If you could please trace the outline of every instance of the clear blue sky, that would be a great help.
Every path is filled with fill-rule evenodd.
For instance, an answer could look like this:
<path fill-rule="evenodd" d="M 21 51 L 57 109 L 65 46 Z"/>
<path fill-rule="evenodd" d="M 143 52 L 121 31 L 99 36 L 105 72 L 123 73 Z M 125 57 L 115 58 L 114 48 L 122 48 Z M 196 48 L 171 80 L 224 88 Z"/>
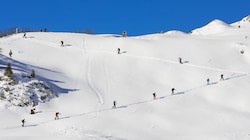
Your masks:
<path fill-rule="evenodd" d="M 127 31 L 128 35 L 140 35 L 172 30 L 179 30 L 185 32 L 189 32 L 189 31 L 202 26 L 215 19 L 219 19 L 227 23 L 232 23 L 241 19 L 250 14 L 250 0 L 0 0 L 0 31 L 12 27 L 27 27 L 37 29 L 46 28 L 50 31 L 71 31 L 91 29 L 98 34 L 119 34 L 123 31 Z"/>

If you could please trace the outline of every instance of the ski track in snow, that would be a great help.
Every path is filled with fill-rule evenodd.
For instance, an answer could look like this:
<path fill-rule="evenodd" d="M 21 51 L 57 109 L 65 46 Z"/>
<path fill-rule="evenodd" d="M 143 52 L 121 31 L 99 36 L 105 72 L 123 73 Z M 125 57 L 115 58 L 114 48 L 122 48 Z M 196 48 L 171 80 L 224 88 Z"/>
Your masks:
<path fill-rule="evenodd" d="M 133 106 L 141 104 L 147 104 L 145 103 L 155 102 L 159 100 L 167 99 L 167 97 L 173 97 L 177 96 L 184 95 L 189 92 L 192 91 L 208 86 L 214 85 L 219 83 L 219 80 L 218 82 L 214 82 L 207 85 L 207 84 L 196 87 L 182 91 L 177 92 L 174 94 L 173 95 L 170 93 L 167 95 L 158 97 L 155 99 L 150 99 L 142 101 L 135 102 L 122 105 L 115 108 L 111 107 L 97 110 L 92 111 L 79 114 L 74 114 L 66 116 L 63 116 L 58 120 L 69 119 L 73 117 L 79 117 L 89 115 L 96 113 L 99 113 L 113 110 L 120 109 L 124 109 Z M 39 123 L 27 125 L 30 126 L 39 126 L 39 125 L 48 123 L 54 121 L 52 118 L 51 120 L 45 121 Z M 235 76 L 230 77 L 232 78 L 228 78 L 223 81 L 225 81 L 233 79 L 242 77 L 248 75 L 237 75 Z M 102 97 L 98 95 L 100 94 L 97 91 L 96 93 L 98 97 L 100 102 L 102 102 Z M 11 127 L 8 129 L 13 129 L 18 127 Z M 97 90 L 94 88 L 93 86 L 93 90 Z M 91 82 L 90 83 L 91 85 Z"/>
<path fill-rule="evenodd" d="M 63 121 L 65 119 L 70 119 L 73 117 L 80 117 L 93 114 L 98 113 L 115 110 L 118 109 L 125 109 L 132 106 L 153 102 L 151 103 L 159 101 L 157 100 L 169 99 L 166 97 L 173 97 L 177 96 L 184 95 L 188 92 L 199 89 L 204 87 L 214 85 L 219 83 L 219 81 L 217 82 L 211 83 L 208 85 L 207 84 L 192 88 L 184 91 L 176 92 L 176 93 L 172 95 L 171 93 L 167 95 L 159 97 L 155 98 L 157 99 L 152 99 L 141 101 L 130 103 L 116 107 L 116 108 L 111 107 L 97 110 L 92 111 L 79 114 L 75 114 L 64 116 L 62 116 L 57 120 L 56 121 Z M 99 100 L 99 103 L 103 103 L 103 101 L 102 97 L 99 92 L 95 88 L 91 82 L 91 73 L 89 72 L 90 68 L 91 60 L 93 58 L 89 57 L 88 60 L 89 64 L 88 65 L 88 79 L 90 87 L 93 89 L 97 96 Z M 51 119 L 47 120 L 32 124 L 28 124 L 24 127 L 36 127 L 40 125 L 44 125 L 54 121 L 54 119 Z M 232 74 L 232 76 L 231 77 L 224 80 L 225 81 L 233 79 L 242 77 L 245 76 L 249 76 L 245 74 L 239 75 Z M 19 126 L 8 126 L 10 127 L 0 128 L 1 129 L 18 129 L 21 127 Z M 51 112 L 49 111 L 40 111 L 43 112 Z"/>
<path fill-rule="evenodd" d="M 88 56 L 87 72 L 87 77 L 89 86 L 90 86 L 96 95 L 100 104 L 103 104 L 103 98 L 100 93 L 95 87 L 92 82 L 91 75 L 91 69 L 92 57 L 94 56 Z"/>
<path fill-rule="evenodd" d="M 164 96 L 158 97 L 154 100 L 152 99 L 130 103 L 123 105 L 119 106 L 115 109 L 111 108 L 113 107 L 101 109 L 84 113 L 78 114 L 74 114 L 66 116 L 62 116 L 59 120 L 69 119 L 73 117 L 77 117 L 98 113 L 114 110 L 118 109 L 122 109 L 127 108 L 131 106 L 148 103 L 150 102 L 154 102 L 158 100 L 167 99 L 167 97 L 182 95 L 183 95 L 191 91 L 195 90 L 208 86 L 217 84 L 219 82 L 214 82 L 207 85 L 207 84 L 196 87 L 182 91 L 177 92 L 173 95 L 171 94 Z M 100 93 L 95 87 L 92 82 L 91 75 L 91 67 L 93 56 L 91 55 L 89 55 L 87 61 L 88 61 L 87 68 L 87 77 L 89 86 L 90 86 L 96 95 L 98 99 L 98 101 L 101 105 L 103 102 L 103 98 Z M 225 81 L 250 75 L 248 73 L 238 72 L 221 69 L 207 67 L 194 65 L 190 64 L 182 64 L 185 65 L 199 68 L 212 70 L 217 71 L 232 72 L 232 75 L 228 78 L 225 79 Z M 156 58 L 140 56 L 129 55 L 125 55 L 131 57 L 136 57 L 151 60 L 153 60 L 165 62 L 177 64 L 179 64 L 179 63 L 172 61 Z M 108 94 L 109 92 L 109 87 L 107 77 L 108 76 L 107 63 L 108 59 L 106 57 L 103 61 L 103 65 L 107 84 L 107 88 L 106 90 Z M 50 119 L 50 120 L 39 122 L 41 123 L 29 124 L 25 126 L 27 127 L 34 127 L 52 122 L 55 119 Z M 0 128 L 3 129 L 15 129 L 20 128 L 17 126 L 11 126 L 7 128 Z"/>
<path fill-rule="evenodd" d="M 96 95 L 98 99 L 98 102 L 101 104 L 103 104 L 103 97 L 102 97 L 100 92 L 97 90 L 92 82 L 91 73 L 91 69 L 92 57 L 94 56 L 88 55 L 87 62 L 87 80 L 89 85 Z M 86 54 L 88 53 L 87 50 L 86 40 L 83 35 L 83 54 L 87 55 Z"/>
<path fill-rule="evenodd" d="M 211 70 L 215 71 L 228 72 L 242 74 L 249 74 L 249 72 L 243 72 L 228 70 L 217 68 L 213 68 L 205 66 L 196 65 L 187 63 L 185 63 L 181 64 L 181 65 L 193 67 L 203 69 Z M 164 62 L 175 64 L 179 64 L 179 63 L 174 61 L 158 58 L 149 57 L 143 56 L 138 56 L 127 54 L 125 56 L 135 57 L 140 58 L 151 60 L 159 61 Z"/>
<path fill-rule="evenodd" d="M 181 91 L 176 92 L 173 96 L 170 92 L 170 90 L 167 94 L 169 95 L 161 96 L 157 97 L 155 100 L 151 99 L 124 104 L 114 109 L 112 107 L 95 110 L 88 112 L 77 114 L 67 115 L 63 116 L 58 120 L 56 121 L 64 121 L 64 119 L 74 119 L 71 117 L 80 117 L 93 114 L 95 113 L 99 113 L 109 111 L 114 111 L 117 109 L 124 109 L 128 108 L 132 106 L 136 106 L 142 104 L 152 103 L 156 102 L 160 100 L 165 100 L 170 99 L 167 97 L 171 97 L 174 98 L 177 96 L 182 96 L 189 93 L 189 92 L 200 89 L 205 87 L 212 86 L 209 88 L 219 88 L 211 85 L 217 85 L 221 81 L 217 81 L 209 84 L 209 85 L 205 84 L 199 85 L 201 86 L 192 87 L 188 89 Z M 163 62 L 164 63 L 170 63 L 183 66 L 186 67 L 192 67 L 202 69 L 210 70 L 214 72 L 228 72 L 232 74 L 223 81 L 225 82 L 238 78 L 249 76 L 249 72 L 244 72 L 215 68 L 204 66 L 192 64 L 188 63 L 180 64 L 176 61 L 173 61 L 165 59 L 151 57 L 143 56 L 138 56 L 131 54 L 126 54 L 128 53 L 121 55 L 125 57 L 130 57 L 147 60 Z M 88 52 L 85 39 L 83 36 L 83 51 L 84 55 L 87 55 L 87 65 L 85 74 L 81 73 L 81 77 L 86 74 L 87 80 L 89 86 L 97 97 L 100 104 L 103 104 L 103 99 L 102 95 L 92 82 L 94 82 L 91 77 L 93 73 L 91 73 L 94 55 L 90 54 L 87 54 Z M 106 86 L 105 93 L 108 94 L 110 93 L 110 87 L 108 77 L 109 77 L 108 68 L 109 56 L 105 56 L 102 60 L 102 63 L 100 62 L 101 65 L 104 70 L 104 78 Z M 47 42 L 46 43 L 34 38 L 29 38 L 31 39 L 27 39 L 27 40 L 53 47 L 59 47 L 59 45 L 55 43 Z M 46 121 L 37 122 L 33 124 L 27 124 L 26 127 L 35 127 L 41 125 L 42 125 L 55 121 L 54 119 L 48 119 L 47 121 L 45 120 Z M 0 128 L 1 129 L 17 129 L 21 127 L 19 126 L 11 126 L 7 128 Z M 99 52 L 107 53 L 115 55 L 115 54 L 110 52 L 98 51 Z M 104 136 L 105 138 L 110 139 L 110 138 Z M 94 136 L 93 139 L 96 137 L 97 138 L 98 137 Z M 83 62 L 80 63 L 83 64 Z M 198 94 L 200 93 L 195 93 Z"/>
<path fill-rule="evenodd" d="M 108 57 L 106 57 L 103 59 L 104 63 L 103 61 L 104 70 L 104 74 L 106 75 L 104 75 L 106 83 L 106 94 L 108 95 L 110 92 L 110 87 L 109 82 L 108 78 L 109 80 L 108 76 L 109 77 L 108 73 L 108 69 L 107 65 L 108 61 Z"/>
<path fill-rule="evenodd" d="M 91 69 L 92 57 L 94 56 L 88 55 L 87 62 L 88 60 L 87 65 L 87 80 L 89 85 L 96 95 L 98 99 L 98 102 L 101 104 L 103 104 L 103 97 L 102 97 L 100 92 L 96 89 L 92 82 L 91 73 Z M 84 36 L 83 37 L 83 53 L 86 54 L 88 53 L 87 49 L 86 40 Z"/>
<path fill-rule="evenodd" d="M 145 59 L 149 60 L 162 62 L 167 63 L 177 64 L 180 65 L 193 67 L 203 69 L 217 71 L 223 72 L 227 72 L 241 74 L 247 74 L 248 76 L 249 72 L 245 72 L 237 71 L 229 70 L 225 69 L 217 68 L 210 67 L 197 65 L 188 63 L 183 62 L 185 63 L 181 64 L 178 62 L 170 60 L 159 58 L 150 57 L 144 56 L 139 56 L 138 54 L 138 56 L 131 54 L 125 53 L 127 54 L 121 54 L 119 55 L 130 57 L 141 59 Z M 116 54 L 106 51 L 97 51 L 99 52 L 108 54 L 112 54 L 114 55 Z"/>

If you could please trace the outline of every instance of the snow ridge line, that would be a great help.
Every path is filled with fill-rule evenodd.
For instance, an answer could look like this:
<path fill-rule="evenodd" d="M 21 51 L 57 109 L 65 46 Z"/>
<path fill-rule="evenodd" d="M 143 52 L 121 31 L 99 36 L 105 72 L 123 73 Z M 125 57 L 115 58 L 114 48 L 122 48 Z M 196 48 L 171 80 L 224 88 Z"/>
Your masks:
<path fill-rule="evenodd" d="M 100 104 L 103 104 L 103 98 L 100 93 L 95 87 L 92 82 L 91 75 L 91 68 L 92 56 L 88 56 L 88 60 L 87 71 L 87 80 L 89 85 L 92 89 L 98 98 Z"/>

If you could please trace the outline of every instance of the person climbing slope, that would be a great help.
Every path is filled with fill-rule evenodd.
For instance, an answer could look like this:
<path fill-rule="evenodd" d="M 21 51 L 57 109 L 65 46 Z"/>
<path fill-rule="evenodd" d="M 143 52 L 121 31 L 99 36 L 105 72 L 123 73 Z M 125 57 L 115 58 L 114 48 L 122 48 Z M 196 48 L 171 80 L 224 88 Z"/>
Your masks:
<path fill-rule="evenodd" d="M 210 79 L 208 77 L 207 79 L 207 85 L 211 84 L 210 83 Z"/>
<path fill-rule="evenodd" d="M 172 95 L 176 94 L 173 92 L 177 89 L 173 88 L 170 90 L 172 91 Z"/>
<path fill-rule="evenodd" d="M 56 112 L 55 115 L 55 120 L 59 119 L 59 112 Z"/>
<path fill-rule="evenodd" d="M 115 109 L 116 107 L 116 101 L 113 101 L 113 107 L 111 108 Z"/>
<path fill-rule="evenodd" d="M 24 127 L 25 119 L 21 120 L 22 124 L 22 127 Z"/>
<path fill-rule="evenodd" d="M 156 97 L 156 93 L 153 93 L 153 98 L 155 101 Z"/>
<path fill-rule="evenodd" d="M 221 77 L 220 81 L 223 81 L 224 79 L 223 73 L 222 75 L 221 73 Z"/>
<path fill-rule="evenodd" d="M 120 53 L 120 48 L 117 49 L 118 53 L 119 55 Z"/>

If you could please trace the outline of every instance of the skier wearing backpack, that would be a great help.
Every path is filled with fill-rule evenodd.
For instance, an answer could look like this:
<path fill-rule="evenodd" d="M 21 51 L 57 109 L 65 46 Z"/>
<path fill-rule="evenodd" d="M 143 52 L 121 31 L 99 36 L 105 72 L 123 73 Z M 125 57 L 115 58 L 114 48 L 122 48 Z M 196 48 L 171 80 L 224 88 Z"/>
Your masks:
<path fill-rule="evenodd" d="M 118 48 L 117 52 L 118 50 L 118 54 L 120 54 L 120 48 Z"/>
<path fill-rule="evenodd" d="M 24 32 L 23 37 L 24 38 L 26 38 L 26 32 Z"/>
<path fill-rule="evenodd" d="M 116 101 L 113 101 L 113 107 L 111 108 L 115 109 L 116 107 Z"/>
<path fill-rule="evenodd" d="M 9 52 L 9 56 L 12 57 L 12 53 L 13 54 L 11 50 Z"/>
<path fill-rule="evenodd" d="M 156 97 L 156 94 L 154 92 L 153 94 L 153 98 L 155 101 Z"/>
<path fill-rule="evenodd" d="M 29 114 L 35 114 L 35 113 L 34 109 L 31 109 L 31 113 Z"/>
<path fill-rule="evenodd" d="M 62 40 L 61 42 L 61 46 L 64 46 L 64 42 Z"/>
<path fill-rule="evenodd" d="M 182 64 L 183 64 L 182 59 L 183 58 L 179 57 L 179 63 Z"/>
<path fill-rule="evenodd" d="M 223 81 L 224 79 L 223 73 L 222 75 L 221 73 L 221 77 L 220 81 Z"/>
<path fill-rule="evenodd" d="M 173 88 L 172 88 L 171 92 L 172 90 L 172 95 L 174 95 L 174 91 L 177 89 Z"/>
<path fill-rule="evenodd" d="M 210 83 L 209 84 L 210 80 L 208 77 L 207 81 L 207 85 L 211 84 Z"/>
<path fill-rule="evenodd" d="M 59 112 L 56 112 L 55 115 L 55 120 L 59 119 Z"/>
<path fill-rule="evenodd" d="M 22 127 L 24 127 L 25 119 L 21 120 L 22 124 Z"/>

